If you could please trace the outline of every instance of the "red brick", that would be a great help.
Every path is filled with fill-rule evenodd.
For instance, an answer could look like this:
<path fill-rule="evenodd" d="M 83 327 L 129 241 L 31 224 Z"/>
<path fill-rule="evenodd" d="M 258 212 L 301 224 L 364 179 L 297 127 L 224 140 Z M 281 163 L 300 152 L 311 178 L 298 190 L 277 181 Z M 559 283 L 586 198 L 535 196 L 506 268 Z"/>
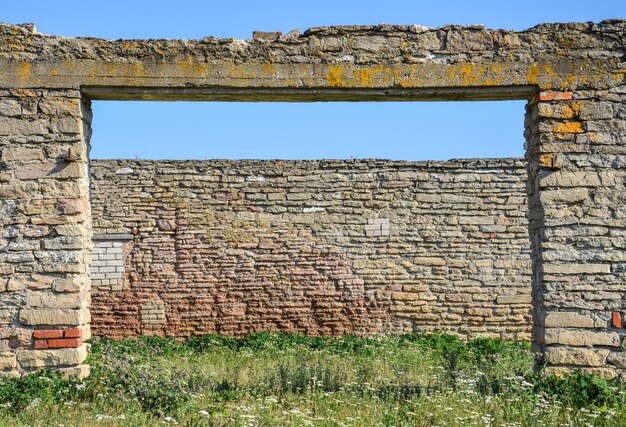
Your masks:
<path fill-rule="evenodd" d="M 565 92 L 557 91 L 544 91 L 540 92 L 538 97 L 541 101 L 564 100 L 569 100 L 573 99 L 573 92 L 569 91 Z"/>
<path fill-rule="evenodd" d="M 78 338 L 82 337 L 82 330 L 78 328 L 73 328 L 75 329 L 69 329 L 64 331 L 64 337 L 67 338 Z"/>
<path fill-rule="evenodd" d="M 34 345 L 34 349 L 47 349 L 48 347 L 48 341 L 46 340 L 35 340 Z"/>
<path fill-rule="evenodd" d="M 62 338 L 63 336 L 63 331 L 61 330 L 37 330 L 33 332 L 33 338 L 38 339 L 47 339 Z"/>
<path fill-rule="evenodd" d="M 616 328 L 621 328 L 623 324 L 622 318 L 622 314 L 619 312 L 613 312 L 612 315 L 612 326 Z"/>
<path fill-rule="evenodd" d="M 82 343 L 82 339 L 78 338 L 69 338 L 65 339 L 56 339 L 48 340 L 48 348 L 74 348 L 79 347 Z"/>

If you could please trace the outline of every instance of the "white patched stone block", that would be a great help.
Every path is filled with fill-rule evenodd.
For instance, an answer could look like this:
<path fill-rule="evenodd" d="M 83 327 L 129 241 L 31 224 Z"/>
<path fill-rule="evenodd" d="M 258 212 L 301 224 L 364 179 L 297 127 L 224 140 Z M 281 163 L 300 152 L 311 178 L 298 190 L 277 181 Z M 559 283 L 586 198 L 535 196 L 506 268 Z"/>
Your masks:
<path fill-rule="evenodd" d="M 325 208 L 321 207 L 306 207 L 304 208 L 303 209 L 303 213 L 314 213 L 325 212 Z"/>
<path fill-rule="evenodd" d="M 552 264 L 548 263 L 543 266 L 543 272 L 546 274 L 610 274 L 610 264 L 594 264 L 590 263 L 582 264 L 577 264 L 573 263 L 569 264 Z"/>
<path fill-rule="evenodd" d="M 122 175 L 131 174 L 135 171 L 133 169 L 129 167 L 127 167 L 123 168 L 117 169 L 115 173 L 118 175 Z"/>
<path fill-rule="evenodd" d="M 369 218 L 367 223 L 364 227 L 366 236 L 370 237 L 389 236 L 390 234 L 390 224 L 388 218 Z"/>
<path fill-rule="evenodd" d="M 94 236 L 94 253 L 92 252 L 93 257 L 96 261 L 93 262 L 90 277 L 94 286 L 101 290 L 119 291 L 123 289 L 124 267 L 124 244 L 132 238 L 127 235 L 119 234 L 114 235 Z"/>

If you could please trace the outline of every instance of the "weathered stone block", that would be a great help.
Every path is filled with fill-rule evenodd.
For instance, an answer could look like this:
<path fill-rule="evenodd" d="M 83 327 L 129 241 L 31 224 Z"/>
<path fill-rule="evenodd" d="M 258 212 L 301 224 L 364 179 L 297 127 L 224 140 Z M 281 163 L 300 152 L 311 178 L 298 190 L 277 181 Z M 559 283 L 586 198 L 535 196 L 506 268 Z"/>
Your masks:
<path fill-rule="evenodd" d="M 610 264 L 594 264 L 590 263 L 586 264 L 559 264 L 549 263 L 543 265 L 543 272 L 546 274 L 562 274 L 567 275 L 590 274 L 610 274 Z"/>
<path fill-rule="evenodd" d="M 549 345 L 554 344 L 573 346 L 596 346 L 619 347 L 621 343 L 620 335 L 616 332 L 605 332 L 593 330 L 572 330 L 547 328 L 545 331 L 544 342 Z"/>
<path fill-rule="evenodd" d="M 9 370 L 15 369 L 17 366 L 16 353 L 13 351 L 2 351 L 0 354 L 0 370 L 4 371 Z"/>
<path fill-rule="evenodd" d="M 89 322 L 90 318 L 88 309 L 79 309 L 43 308 L 30 309 L 24 308 L 20 310 L 19 317 L 20 322 L 26 325 L 81 325 Z"/>
<path fill-rule="evenodd" d="M 416 265 L 433 266 L 442 266 L 446 265 L 446 263 L 445 259 L 437 257 L 418 257 L 413 260 Z"/>
<path fill-rule="evenodd" d="M 567 204 L 583 202 L 589 198 L 589 190 L 582 188 L 573 188 L 575 189 L 559 190 L 543 190 L 540 194 L 540 200 L 543 205 L 548 206 L 561 203 L 567 203 Z"/>
<path fill-rule="evenodd" d="M 580 348 L 572 347 L 549 347 L 545 349 L 544 354 L 545 361 L 549 364 L 556 365 L 569 365 L 595 367 L 600 367 L 604 365 L 610 352 L 609 350 Z"/>
<path fill-rule="evenodd" d="M 31 120 L 23 120 L 19 118 L 14 118 L 0 117 L 0 136 L 11 136 L 22 135 L 26 136 L 33 135 L 43 135 L 48 133 L 47 127 L 48 121 L 44 119 Z"/>
<path fill-rule="evenodd" d="M 541 188 L 566 187 L 594 187 L 601 186 L 602 184 L 600 176 L 597 172 L 571 172 L 559 171 L 545 174 L 540 177 L 539 183 Z"/>
<path fill-rule="evenodd" d="M 16 147 L 9 146 L 7 147 L 3 147 L 0 153 L 0 159 L 6 162 L 19 161 L 39 161 L 44 159 L 44 151 L 40 148 L 34 148 L 15 146 Z"/>
<path fill-rule="evenodd" d="M 50 289 L 55 277 L 37 274 L 17 274 L 12 276 L 7 284 L 7 291 L 16 291 L 24 289 Z"/>
<path fill-rule="evenodd" d="M 593 328 L 597 326 L 592 316 L 575 312 L 550 312 L 545 316 L 544 324 L 546 328 L 572 327 L 577 328 Z"/>
<path fill-rule="evenodd" d="M 78 292 L 81 290 L 86 288 L 88 284 L 88 279 L 84 276 L 74 275 L 67 278 L 55 278 L 53 285 L 53 290 L 57 292 Z"/>
<path fill-rule="evenodd" d="M 472 51 L 491 50 L 493 47 L 493 40 L 491 34 L 485 31 L 466 31 L 462 32 L 449 32 L 446 42 L 446 50 L 453 51 Z"/>
<path fill-rule="evenodd" d="M 31 308 L 48 308 L 71 309 L 79 309 L 83 306 L 83 302 L 85 298 L 81 293 L 63 293 L 59 294 L 49 291 L 32 291 L 28 294 L 27 303 Z"/>
<path fill-rule="evenodd" d="M 20 115 L 22 111 L 20 103 L 17 99 L 5 98 L 0 98 L 0 116 L 4 116 L 8 117 Z"/>
<path fill-rule="evenodd" d="M 45 367 L 52 368 L 77 365 L 81 364 L 85 359 L 87 355 L 87 345 L 83 343 L 80 347 L 74 348 L 67 348 L 44 350 L 17 350 L 17 360 L 21 368 L 29 370 L 45 368 Z"/>
<path fill-rule="evenodd" d="M 526 295 L 500 295 L 496 297 L 496 302 L 499 304 L 503 304 L 507 305 L 512 304 L 524 304 L 529 305 L 531 302 L 531 295 L 530 294 Z"/>

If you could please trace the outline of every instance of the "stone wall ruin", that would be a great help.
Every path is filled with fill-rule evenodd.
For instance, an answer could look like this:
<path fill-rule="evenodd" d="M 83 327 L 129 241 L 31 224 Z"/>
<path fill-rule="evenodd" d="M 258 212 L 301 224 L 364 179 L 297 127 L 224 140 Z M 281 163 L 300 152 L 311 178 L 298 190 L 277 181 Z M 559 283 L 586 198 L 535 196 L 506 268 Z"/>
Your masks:
<path fill-rule="evenodd" d="M 56 37 L 37 33 L 33 25 L 0 25 L 0 222 L 0 368 L 5 375 L 17 375 L 47 366 L 84 374 L 87 345 L 82 341 L 90 336 L 90 256 L 92 243 L 88 159 L 92 99 L 341 101 L 527 99 L 525 123 L 528 213 L 532 264 L 533 345 L 538 359 L 552 372 L 580 369 L 607 377 L 621 375 L 626 364 L 622 348 L 623 328 L 626 225 L 624 179 L 626 175 L 626 20 L 609 20 L 597 23 L 542 24 L 524 31 L 489 30 L 479 26 L 433 28 L 391 25 L 311 28 L 302 34 L 257 33 L 249 40 L 206 38 L 199 40 L 110 40 Z M 161 305 L 156 301 L 144 309 L 146 318 L 158 315 Z M 383 233 L 384 222 L 371 223 L 371 234 Z"/>
<path fill-rule="evenodd" d="M 187 161 L 97 160 L 91 162 L 92 214 L 94 242 L 92 261 L 92 326 L 94 333 L 115 338 L 154 333 L 180 337 L 210 333 L 241 335 L 255 331 L 276 331 L 331 335 L 351 334 L 372 335 L 418 331 L 444 331 L 467 336 L 487 335 L 530 340 L 531 327 L 531 259 L 528 233 L 525 165 L 521 159 L 481 159 L 440 162 L 406 162 L 375 160 L 273 161 Z M 123 239 L 135 230 L 133 240 Z"/>

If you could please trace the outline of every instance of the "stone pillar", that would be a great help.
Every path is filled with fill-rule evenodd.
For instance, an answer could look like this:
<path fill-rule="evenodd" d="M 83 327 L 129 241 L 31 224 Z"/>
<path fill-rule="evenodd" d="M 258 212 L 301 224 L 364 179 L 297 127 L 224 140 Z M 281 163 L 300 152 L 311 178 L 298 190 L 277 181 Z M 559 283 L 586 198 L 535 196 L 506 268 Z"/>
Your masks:
<path fill-rule="evenodd" d="M 88 170 L 88 144 L 90 129 L 90 107 L 82 102 L 80 92 L 73 90 L 0 90 L 0 221 L 2 225 L 0 240 L 0 370 L 2 374 L 17 375 L 45 367 L 56 368 L 86 375 L 86 366 L 82 364 L 87 352 L 87 345 L 82 341 L 89 338 L 89 287 L 88 270 L 91 239 Z"/>
<path fill-rule="evenodd" d="M 566 92 L 551 91 L 541 92 L 527 105 L 526 130 L 529 176 L 530 230 L 533 247 L 534 345 L 549 372 L 561 372 L 577 368 L 605 377 L 617 376 L 626 365 L 621 347 L 626 330 L 623 326 L 623 315 L 625 310 L 626 232 L 626 189 L 624 183 L 626 175 L 626 86 L 620 86 L 610 90 Z"/>

